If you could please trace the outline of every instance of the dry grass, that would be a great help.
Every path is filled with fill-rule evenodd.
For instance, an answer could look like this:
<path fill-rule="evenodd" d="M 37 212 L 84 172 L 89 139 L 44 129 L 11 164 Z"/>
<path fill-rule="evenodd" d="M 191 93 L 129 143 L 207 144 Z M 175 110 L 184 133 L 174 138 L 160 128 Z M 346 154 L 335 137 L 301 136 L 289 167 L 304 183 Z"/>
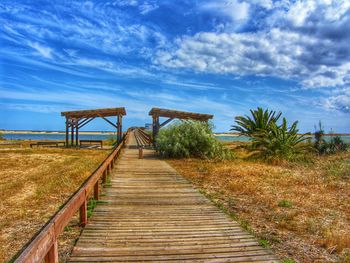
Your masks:
<path fill-rule="evenodd" d="M 317 157 L 313 163 L 307 164 L 296 164 L 272 165 L 240 159 L 228 162 L 214 162 L 194 159 L 180 160 L 168 160 L 170 164 L 199 188 L 213 200 L 234 216 L 240 221 L 243 227 L 252 232 L 261 240 L 267 240 L 276 253 L 283 259 L 292 259 L 296 262 L 350 262 L 350 152 L 326 157 Z"/>
<path fill-rule="evenodd" d="M 17 148 L 0 149 L 0 196 L 1 200 L 0 209 L 0 262 L 10 260 L 16 253 L 46 222 L 68 198 L 97 167 L 107 155 L 110 151 L 100 150 L 87 150 L 65 149 L 42 148 L 34 149 L 23 148 L 15 149 Z M 67 234 L 62 237 L 63 250 L 61 253 L 66 254 L 71 245 L 74 241 L 69 236 L 77 236 L 80 230 L 77 226 L 77 220 L 73 221 L 71 226 L 66 229 Z"/>

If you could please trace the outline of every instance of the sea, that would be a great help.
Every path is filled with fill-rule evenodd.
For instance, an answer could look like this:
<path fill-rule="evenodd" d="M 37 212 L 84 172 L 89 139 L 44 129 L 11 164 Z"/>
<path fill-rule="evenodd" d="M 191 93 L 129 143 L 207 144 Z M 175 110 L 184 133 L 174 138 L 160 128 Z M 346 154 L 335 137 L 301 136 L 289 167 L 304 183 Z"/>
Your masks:
<path fill-rule="evenodd" d="M 51 133 L 45 134 L 9 134 L 3 133 L 2 135 L 5 139 L 10 140 L 57 140 L 64 141 L 65 139 L 65 135 L 63 134 L 49 134 Z M 86 140 L 105 140 L 111 137 L 116 137 L 116 135 L 104 134 L 79 134 L 79 139 Z M 216 136 L 217 139 L 221 141 L 228 142 L 248 142 L 249 138 L 245 136 Z M 347 136 L 340 136 L 344 142 L 349 143 L 350 143 L 350 135 L 345 135 Z M 325 138 L 328 142 L 330 140 L 331 136 L 325 136 Z"/>

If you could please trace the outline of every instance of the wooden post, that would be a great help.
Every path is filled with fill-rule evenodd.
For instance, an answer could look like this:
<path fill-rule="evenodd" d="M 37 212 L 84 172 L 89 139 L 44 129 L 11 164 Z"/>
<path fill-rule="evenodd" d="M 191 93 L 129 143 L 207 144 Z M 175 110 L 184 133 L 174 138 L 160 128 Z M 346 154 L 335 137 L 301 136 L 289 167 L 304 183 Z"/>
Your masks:
<path fill-rule="evenodd" d="M 71 146 L 74 146 L 74 121 L 75 120 L 71 119 Z"/>
<path fill-rule="evenodd" d="M 78 146 L 79 140 L 78 129 L 79 129 L 78 125 L 79 121 L 78 119 L 75 120 L 76 130 L 76 146 Z"/>
<path fill-rule="evenodd" d="M 159 120 L 159 116 L 155 115 L 153 115 L 153 142 L 155 145 L 155 140 L 159 131 L 159 125 L 160 127 Z"/>
<path fill-rule="evenodd" d="M 141 147 L 143 146 L 139 147 L 139 159 L 142 159 L 143 157 L 143 147 Z"/>
<path fill-rule="evenodd" d="M 87 222 L 87 201 L 86 198 L 80 208 L 80 222 L 81 226 L 85 227 L 85 226 Z"/>
<path fill-rule="evenodd" d="M 99 200 L 99 182 L 98 180 L 94 186 L 94 198 L 95 200 Z"/>
<path fill-rule="evenodd" d="M 107 180 L 107 171 L 106 169 L 103 173 L 102 179 L 102 183 L 105 184 Z"/>
<path fill-rule="evenodd" d="M 45 263 L 58 263 L 58 249 L 57 240 L 55 240 L 53 245 L 52 245 L 50 249 L 45 257 Z"/>
<path fill-rule="evenodd" d="M 120 143 L 122 139 L 122 115 L 118 115 L 117 118 L 117 137 L 118 143 Z"/>
<path fill-rule="evenodd" d="M 68 147 L 69 141 L 69 120 L 66 116 L 66 132 L 65 143 L 65 147 Z"/>

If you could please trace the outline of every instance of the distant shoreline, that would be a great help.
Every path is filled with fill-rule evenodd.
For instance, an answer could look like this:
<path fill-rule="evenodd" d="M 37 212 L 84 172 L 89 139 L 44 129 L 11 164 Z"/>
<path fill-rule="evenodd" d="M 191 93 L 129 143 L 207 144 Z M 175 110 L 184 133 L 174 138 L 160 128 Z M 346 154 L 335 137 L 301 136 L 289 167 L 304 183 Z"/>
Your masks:
<path fill-rule="evenodd" d="M 214 133 L 214 136 L 227 137 L 236 137 L 241 136 L 237 133 Z M 350 136 L 350 133 L 333 133 L 331 134 L 324 134 L 324 136 Z M 312 134 L 308 135 L 305 136 L 310 137 L 314 135 L 315 134 Z M 303 134 L 298 134 L 301 135 Z"/>
<path fill-rule="evenodd" d="M 64 136 L 65 132 L 63 131 L 34 131 L 16 130 L 0 130 L 0 134 L 41 134 L 45 135 L 56 134 L 63 134 Z M 79 134 L 86 135 L 116 135 L 117 133 L 118 132 L 113 132 L 107 131 L 109 132 L 95 131 L 79 131 Z"/>
<path fill-rule="evenodd" d="M 63 131 L 40 131 L 20 130 L 0 130 L 0 134 L 41 134 L 45 135 L 54 134 L 63 134 L 64 136 L 65 132 Z M 118 132 L 106 131 L 79 131 L 79 134 L 86 135 L 116 135 L 117 133 Z M 222 133 L 214 133 L 214 136 L 227 137 L 236 137 L 241 136 L 237 133 L 224 133 L 220 132 Z M 332 134 L 325 134 L 325 136 L 350 136 L 350 133 L 334 133 Z M 308 135 L 313 137 L 313 134 Z"/>

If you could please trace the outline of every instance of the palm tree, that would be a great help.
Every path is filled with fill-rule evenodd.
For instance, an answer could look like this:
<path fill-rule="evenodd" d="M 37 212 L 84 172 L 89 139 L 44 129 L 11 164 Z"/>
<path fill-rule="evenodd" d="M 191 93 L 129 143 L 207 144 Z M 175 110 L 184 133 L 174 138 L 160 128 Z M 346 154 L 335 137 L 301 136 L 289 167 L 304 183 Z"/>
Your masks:
<path fill-rule="evenodd" d="M 243 116 L 239 116 L 235 117 L 235 121 L 238 125 L 233 125 L 231 130 L 238 131 L 240 135 L 244 135 L 250 137 L 255 137 L 253 136 L 262 131 L 269 131 L 271 127 L 271 124 L 275 124 L 281 116 L 281 112 L 276 113 L 275 111 L 269 111 L 267 108 L 265 111 L 259 107 L 255 110 L 250 110 L 252 117 L 246 116 L 248 115 Z"/>

